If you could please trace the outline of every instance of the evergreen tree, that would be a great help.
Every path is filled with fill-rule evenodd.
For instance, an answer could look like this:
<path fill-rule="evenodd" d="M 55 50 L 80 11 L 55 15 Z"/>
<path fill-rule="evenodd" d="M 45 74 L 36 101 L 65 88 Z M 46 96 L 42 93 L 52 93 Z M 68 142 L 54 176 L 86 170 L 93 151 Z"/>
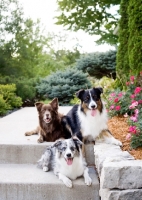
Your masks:
<path fill-rule="evenodd" d="M 128 52 L 128 41 L 129 37 L 128 22 L 128 16 L 127 12 L 128 4 L 128 0 L 122 0 L 120 6 L 120 11 L 121 17 L 119 23 L 119 45 L 117 53 L 117 64 L 116 69 L 117 73 L 117 77 L 119 80 L 119 82 L 121 78 L 122 79 L 121 82 L 124 78 L 124 80 L 127 78 L 130 71 L 129 63 Z"/>
<path fill-rule="evenodd" d="M 58 97 L 60 105 L 67 104 L 71 101 L 70 100 L 74 98 L 75 92 L 76 92 L 80 89 L 85 89 L 91 87 L 91 84 L 87 78 L 87 74 L 86 74 L 81 71 L 77 70 L 74 68 L 70 69 L 66 69 L 65 71 L 58 71 L 50 75 L 45 78 L 41 79 L 41 81 L 37 86 L 38 93 L 44 98 L 46 97 L 47 98 L 52 99 L 56 97 Z"/>
<path fill-rule="evenodd" d="M 77 69 L 82 70 L 84 72 L 88 72 L 90 76 L 94 76 L 99 79 L 103 77 L 103 76 L 112 77 L 115 79 L 116 75 L 115 69 L 116 63 L 116 52 L 115 50 L 113 51 L 103 52 L 99 52 L 88 54 L 85 56 L 79 59 L 76 64 Z"/>
<path fill-rule="evenodd" d="M 142 69 L 142 0 L 129 0 L 129 4 L 128 11 L 129 19 L 128 23 L 129 29 L 129 39 L 128 44 L 129 60 L 130 68 L 132 73 L 136 75 L 140 74 L 139 73 Z"/>

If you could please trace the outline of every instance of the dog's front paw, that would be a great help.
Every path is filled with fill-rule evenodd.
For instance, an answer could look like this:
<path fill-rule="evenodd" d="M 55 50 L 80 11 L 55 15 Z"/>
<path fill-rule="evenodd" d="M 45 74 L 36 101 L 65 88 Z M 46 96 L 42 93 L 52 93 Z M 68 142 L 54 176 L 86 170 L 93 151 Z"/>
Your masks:
<path fill-rule="evenodd" d="M 64 183 L 67 187 L 72 188 L 72 181 L 68 178 L 66 177 L 63 181 Z"/>
<path fill-rule="evenodd" d="M 118 146 L 122 146 L 122 143 L 118 140 L 116 139 L 114 144 Z"/>
<path fill-rule="evenodd" d="M 36 141 L 39 143 L 43 143 L 44 139 L 43 141 L 43 138 L 40 138 Z"/>
<path fill-rule="evenodd" d="M 89 177 L 85 178 L 85 183 L 88 187 L 89 186 L 92 184 L 92 179 L 88 176 Z"/>
<path fill-rule="evenodd" d="M 25 136 L 30 136 L 32 134 L 29 132 L 25 132 Z"/>
<path fill-rule="evenodd" d="M 44 165 L 43 170 L 45 172 L 49 171 L 49 169 L 46 165 L 45 167 Z"/>

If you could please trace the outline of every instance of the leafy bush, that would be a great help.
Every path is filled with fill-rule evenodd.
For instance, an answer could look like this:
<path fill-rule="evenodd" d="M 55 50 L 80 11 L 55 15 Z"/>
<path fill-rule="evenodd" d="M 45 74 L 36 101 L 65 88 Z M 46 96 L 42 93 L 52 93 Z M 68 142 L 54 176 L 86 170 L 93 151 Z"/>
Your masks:
<path fill-rule="evenodd" d="M 36 96 L 36 87 L 35 87 L 37 83 L 40 80 L 37 78 L 30 78 L 30 79 L 23 77 L 16 78 L 13 76 L 7 76 L 3 77 L 0 77 L 0 84 L 6 85 L 7 84 L 15 84 L 17 89 L 16 91 L 16 95 L 20 97 L 21 97 L 23 102 L 28 99 L 31 100 L 35 98 Z"/>
<path fill-rule="evenodd" d="M 109 51 L 107 52 L 100 52 L 89 54 L 84 57 L 80 58 L 77 62 L 76 66 L 78 70 L 82 70 L 84 72 L 88 72 L 90 76 L 94 76 L 99 79 L 103 77 L 104 76 L 116 78 L 116 69 L 115 71 L 116 63 L 116 51 Z"/>
<path fill-rule="evenodd" d="M 129 81 L 125 83 L 127 87 L 126 91 L 123 91 L 117 90 L 109 94 L 107 105 L 108 111 L 110 116 L 119 115 L 123 115 L 126 117 L 128 117 L 128 122 L 130 126 L 128 131 L 129 131 L 127 138 L 131 138 L 131 144 L 132 148 L 137 148 L 138 146 L 142 146 L 142 86 L 140 81 L 139 83 L 139 78 L 135 77 L 136 76 L 131 76 Z M 142 78 L 142 73 L 141 71 L 140 77 Z"/>
<path fill-rule="evenodd" d="M 74 68 L 71 69 L 68 69 L 64 71 L 57 71 L 57 72 L 52 74 L 41 80 L 40 84 L 36 87 L 38 91 L 38 92 L 42 97 L 43 98 L 47 97 L 45 98 L 53 99 L 54 97 L 58 97 L 60 105 L 64 105 L 69 103 L 71 99 L 73 99 L 75 92 L 79 90 L 79 89 L 91 87 L 91 84 L 87 78 L 87 74 L 85 74 L 81 71 L 77 70 Z"/>
<path fill-rule="evenodd" d="M 16 93 L 16 88 L 15 84 L 10 84 L 12 85 L 0 85 L 0 115 L 3 115 L 7 113 L 7 111 L 21 106 L 22 105 L 22 101 L 21 98 L 16 96 L 15 91 Z"/>
<path fill-rule="evenodd" d="M 36 79 L 31 78 L 33 79 L 22 78 L 21 79 L 17 79 L 16 82 L 17 91 L 16 94 L 21 97 L 24 102 L 27 99 L 31 100 L 35 98 L 36 96 L 36 85 L 38 81 L 37 77 Z"/>

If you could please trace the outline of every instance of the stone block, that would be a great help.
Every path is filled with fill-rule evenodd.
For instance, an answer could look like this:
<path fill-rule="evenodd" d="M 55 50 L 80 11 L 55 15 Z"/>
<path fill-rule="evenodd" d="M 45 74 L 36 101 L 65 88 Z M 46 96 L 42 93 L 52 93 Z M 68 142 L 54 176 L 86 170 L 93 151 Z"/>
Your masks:
<path fill-rule="evenodd" d="M 94 146 L 95 162 L 95 163 L 99 176 L 101 175 L 101 170 L 103 166 L 103 162 L 106 160 L 112 160 L 117 158 L 119 160 L 134 160 L 134 157 L 130 155 L 127 151 L 122 151 L 120 147 L 115 145 L 107 144 L 103 143 L 99 143 Z"/>
<path fill-rule="evenodd" d="M 112 190 L 106 189 L 102 189 L 100 192 L 101 200 L 142 200 L 142 189 L 136 189 L 120 190 L 116 189 Z"/>
<path fill-rule="evenodd" d="M 121 161 L 116 161 L 112 162 L 106 161 L 103 163 L 103 166 L 101 174 L 100 181 L 101 188 L 114 189 L 112 188 L 127 189 L 135 189 L 142 188 L 142 160 L 123 160 Z"/>

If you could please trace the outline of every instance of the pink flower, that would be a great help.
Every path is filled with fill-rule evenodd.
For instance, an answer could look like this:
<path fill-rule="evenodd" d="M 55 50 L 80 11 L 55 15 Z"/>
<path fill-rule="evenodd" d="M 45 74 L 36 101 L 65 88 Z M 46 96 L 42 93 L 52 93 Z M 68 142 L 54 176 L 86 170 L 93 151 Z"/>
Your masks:
<path fill-rule="evenodd" d="M 126 82 L 126 85 L 129 86 L 130 84 L 130 82 Z"/>
<path fill-rule="evenodd" d="M 118 97 L 122 97 L 123 95 L 122 91 L 121 93 L 118 94 Z"/>
<path fill-rule="evenodd" d="M 136 108 L 134 112 L 136 116 L 138 116 L 139 110 L 137 109 Z"/>
<path fill-rule="evenodd" d="M 142 100 L 138 100 L 138 104 L 142 104 Z"/>
<path fill-rule="evenodd" d="M 142 70 L 140 73 L 140 77 L 142 74 Z"/>
<path fill-rule="evenodd" d="M 133 94 L 129 97 L 134 98 L 135 98 L 135 94 Z"/>
<path fill-rule="evenodd" d="M 140 93 L 141 89 L 142 91 L 141 87 L 136 87 L 134 93 L 136 94 Z"/>
<path fill-rule="evenodd" d="M 134 134 L 136 134 L 137 130 L 136 132 L 136 126 L 130 126 L 129 129 L 130 132 Z"/>
<path fill-rule="evenodd" d="M 130 79 L 130 81 L 134 82 L 135 78 L 135 76 L 131 76 Z"/>
<path fill-rule="evenodd" d="M 116 103 L 120 100 L 117 98 L 115 98 L 114 101 Z"/>
<path fill-rule="evenodd" d="M 121 106 L 119 105 L 115 107 L 115 110 L 119 111 L 121 108 Z"/>
<path fill-rule="evenodd" d="M 112 111 L 114 109 L 114 105 L 111 105 L 110 108 Z"/>
<path fill-rule="evenodd" d="M 130 118 L 133 122 L 137 122 L 137 117 L 135 116 L 131 116 Z"/>
<path fill-rule="evenodd" d="M 137 100 L 136 102 L 135 100 L 129 107 L 129 109 L 131 109 L 135 108 L 138 104 Z"/>
<path fill-rule="evenodd" d="M 110 96 L 113 97 L 117 94 L 114 93 L 111 93 Z"/>
<path fill-rule="evenodd" d="M 131 138 L 131 134 L 129 132 L 126 136 L 126 140 L 130 140 Z"/>

